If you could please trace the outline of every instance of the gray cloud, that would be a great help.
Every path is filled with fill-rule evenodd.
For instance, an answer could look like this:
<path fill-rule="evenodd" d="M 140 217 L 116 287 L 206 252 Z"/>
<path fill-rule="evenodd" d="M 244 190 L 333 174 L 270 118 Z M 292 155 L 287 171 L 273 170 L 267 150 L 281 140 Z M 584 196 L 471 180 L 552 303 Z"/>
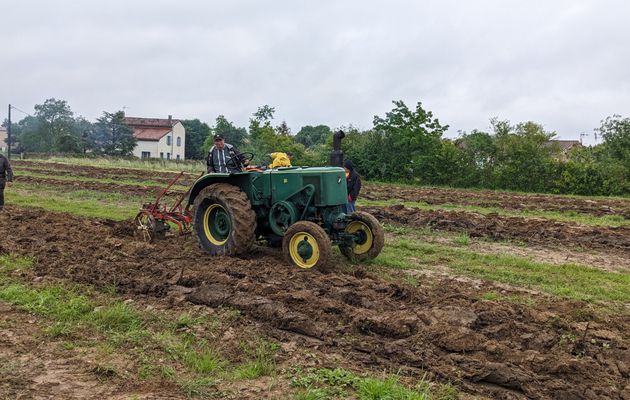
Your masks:
<path fill-rule="evenodd" d="M 116 1 L 105 2 L 27 1 L 3 4 L 3 25 L 0 40 L 4 52 L 0 60 L 0 104 L 11 103 L 28 110 L 48 97 L 67 99 L 75 112 L 93 120 L 104 110 L 113 111 L 127 105 L 129 115 L 198 118 L 210 122 L 220 113 L 244 126 L 258 105 L 275 105 L 279 122 L 284 118 L 295 131 L 305 124 L 355 125 L 368 129 L 375 114 L 382 115 L 392 108 L 391 100 L 401 99 L 411 106 L 420 101 L 451 128 L 448 135 L 455 136 L 458 130 L 486 129 L 491 116 L 517 121 L 536 120 L 565 138 L 578 138 L 581 132 L 590 133 L 603 117 L 615 113 L 629 115 L 630 89 L 629 3 L 625 1 L 518 1 L 480 0 L 472 2 L 450 1 L 270 1 Z"/>

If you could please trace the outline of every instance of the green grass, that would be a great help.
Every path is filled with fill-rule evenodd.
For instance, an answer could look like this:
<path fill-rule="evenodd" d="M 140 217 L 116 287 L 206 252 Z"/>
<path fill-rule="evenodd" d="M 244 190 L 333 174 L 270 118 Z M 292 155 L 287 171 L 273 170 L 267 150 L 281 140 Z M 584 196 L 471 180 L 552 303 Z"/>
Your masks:
<path fill-rule="evenodd" d="M 392 375 L 383 379 L 369 376 L 361 376 L 341 368 L 329 369 L 318 369 L 296 370 L 291 381 L 291 385 L 299 389 L 294 396 L 294 400 L 311 400 L 338 399 L 352 397 L 361 400 L 448 400 L 457 398 L 457 392 L 448 385 L 437 385 L 433 388 L 423 379 L 412 387 L 402 384 L 398 375 Z"/>
<path fill-rule="evenodd" d="M 244 379 L 249 380 L 256 379 L 260 377 L 273 375 L 276 371 L 276 364 L 273 358 L 273 356 L 279 347 L 276 343 L 261 340 L 254 348 L 247 345 L 241 346 L 243 351 L 251 360 L 244 363 L 239 366 L 233 371 L 233 375 L 238 379 Z"/>
<path fill-rule="evenodd" d="M 156 159 L 148 160 L 101 157 L 88 158 L 60 157 L 50 157 L 43 159 L 29 159 L 29 160 L 41 162 L 50 162 L 61 163 L 71 165 L 80 165 L 107 168 L 121 168 L 160 171 L 176 172 L 183 171 L 195 173 L 200 173 L 206 169 L 205 162 L 200 160 L 188 160 L 184 161 L 168 160 L 160 160 Z"/>
<path fill-rule="evenodd" d="M 514 190 L 502 189 L 478 188 L 473 187 L 467 188 L 452 187 L 452 186 L 427 185 L 420 182 L 410 183 L 409 181 L 389 182 L 375 180 L 373 181 L 365 181 L 366 185 L 382 186 L 380 187 L 393 188 L 399 187 L 424 189 L 451 190 L 461 192 L 463 193 L 468 192 L 474 193 L 483 192 L 501 194 L 507 194 L 527 196 L 537 195 L 544 196 L 575 199 L 611 200 L 609 199 L 620 200 L 628 200 L 630 196 L 615 196 L 593 195 L 558 194 L 554 193 L 534 192 L 527 192 Z"/>
<path fill-rule="evenodd" d="M 630 303 L 630 273 L 608 272 L 591 267 L 569 263 L 559 265 L 535 261 L 527 258 L 503 254 L 479 254 L 464 248 L 453 247 L 432 243 L 425 243 L 419 238 L 411 236 L 403 236 L 389 240 L 380 256 L 372 262 L 386 267 L 403 269 L 434 268 L 438 266 L 446 266 L 456 273 L 477 278 L 485 279 L 543 291 L 557 296 L 589 301 L 608 301 Z"/>
<path fill-rule="evenodd" d="M 113 337 L 124 337 L 143 330 L 143 323 L 141 317 L 126 304 L 116 301 L 101 305 L 95 303 L 75 288 L 56 284 L 50 284 L 39 287 L 32 287 L 11 277 L 10 272 L 27 269 L 32 266 L 32 260 L 8 255 L 0 255 L 0 262 L 0 299 L 6 303 L 14 305 L 31 313 L 42 316 L 51 321 L 45 331 L 52 336 L 69 336 L 82 329 L 89 329 L 102 334 Z"/>
<path fill-rule="evenodd" d="M 573 211 L 554 211 L 532 210 L 508 210 L 496 207 L 486 207 L 463 205 L 450 204 L 430 205 L 423 202 L 401 201 L 393 199 L 389 200 L 373 200 L 360 199 L 356 202 L 360 206 L 387 206 L 401 204 L 407 207 L 425 210 L 437 210 L 456 211 L 473 212 L 486 215 L 494 213 L 502 216 L 513 217 L 518 217 L 541 218 L 565 222 L 572 222 L 586 225 L 599 226 L 617 226 L 630 225 L 630 220 L 626 219 L 620 215 L 606 215 L 600 217 L 588 214 L 584 214 Z"/>
<path fill-rule="evenodd" d="M 123 220 L 131 218 L 137 213 L 143 202 L 147 202 L 149 198 L 136 197 L 114 192 L 104 192 L 89 190 L 81 190 L 61 192 L 50 186 L 17 183 L 5 192 L 5 203 L 27 207 L 39 207 L 50 211 L 61 212 L 87 217 L 105 218 L 115 220 Z"/>
<path fill-rule="evenodd" d="M 28 269 L 32 267 L 33 259 L 26 257 L 20 257 L 8 254 L 0 254 L 0 278 L 7 274 L 15 271 Z"/>
<path fill-rule="evenodd" d="M 536 304 L 536 300 L 532 296 L 524 295 L 517 295 L 513 294 L 507 295 L 499 294 L 495 292 L 487 292 L 482 295 L 481 298 L 488 301 L 500 301 L 518 304 L 521 304 L 529 306 L 533 306 Z"/>
<path fill-rule="evenodd" d="M 27 311 L 45 317 L 53 322 L 45 329 L 52 337 L 73 335 L 80 329 L 92 328 L 96 331 L 105 334 L 115 336 L 126 336 L 143 328 L 139 315 L 124 304 L 118 302 L 98 308 L 86 297 L 77 293 L 73 290 L 57 285 L 51 285 L 40 288 L 33 288 L 21 283 L 11 283 L 0 288 L 0 300 L 19 307 Z"/>
<path fill-rule="evenodd" d="M 189 379 L 185 380 L 180 383 L 180 387 L 183 392 L 190 398 L 195 397 L 205 398 L 209 398 L 217 391 L 216 387 L 219 382 L 217 378 L 213 377 L 197 377 L 199 378 Z"/>
<path fill-rule="evenodd" d="M 169 332 L 159 332 L 154 337 L 161 347 L 170 355 L 172 359 L 181 363 L 186 366 L 192 371 L 202 374 L 211 374 L 220 372 L 226 367 L 227 363 L 218 353 L 215 348 L 202 341 L 195 341 L 191 336 L 174 334 Z"/>

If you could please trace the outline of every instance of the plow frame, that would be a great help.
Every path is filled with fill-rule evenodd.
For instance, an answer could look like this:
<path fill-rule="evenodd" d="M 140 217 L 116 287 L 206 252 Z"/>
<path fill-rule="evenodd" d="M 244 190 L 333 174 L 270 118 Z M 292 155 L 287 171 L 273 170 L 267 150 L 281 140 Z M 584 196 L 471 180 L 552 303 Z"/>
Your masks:
<path fill-rule="evenodd" d="M 185 172 L 183 171 L 173 178 L 166 187 L 159 192 L 154 202 L 144 204 L 134 219 L 138 230 L 143 231 L 143 236 L 146 241 L 151 241 L 156 238 L 164 238 L 165 232 L 169 230 L 169 222 L 177 226 L 179 235 L 187 235 L 191 233 L 191 226 L 193 217 L 188 206 L 184 207 L 182 204 L 190 192 L 191 188 L 180 195 L 172 206 L 168 207 L 160 203 L 162 199 L 177 182 L 184 176 Z M 204 176 L 202 173 L 199 177 Z"/>

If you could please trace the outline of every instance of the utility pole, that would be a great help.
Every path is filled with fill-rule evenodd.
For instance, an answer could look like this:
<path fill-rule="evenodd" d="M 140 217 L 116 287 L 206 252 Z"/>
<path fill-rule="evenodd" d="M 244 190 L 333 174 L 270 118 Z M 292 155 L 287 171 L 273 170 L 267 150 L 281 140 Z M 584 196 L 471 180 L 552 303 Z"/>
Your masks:
<path fill-rule="evenodd" d="M 7 157 L 10 161 L 11 155 L 11 136 L 12 132 L 11 111 L 11 106 L 9 103 L 8 108 L 8 116 L 7 137 L 7 145 L 8 149 L 7 153 Z"/>

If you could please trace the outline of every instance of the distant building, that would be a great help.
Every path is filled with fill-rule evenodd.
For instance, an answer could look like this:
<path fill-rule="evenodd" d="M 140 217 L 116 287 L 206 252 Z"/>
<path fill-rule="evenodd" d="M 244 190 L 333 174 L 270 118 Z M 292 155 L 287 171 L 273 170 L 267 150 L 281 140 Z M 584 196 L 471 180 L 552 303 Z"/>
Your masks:
<path fill-rule="evenodd" d="M 8 147 L 7 141 L 8 135 L 7 129 L 3 127 L 0 127 L 0 153 L 6 154 Z"/>
<path fill-rule="evenodd" d="M 132 154 L 140 159 L 158 158 L 163 159 L 184 160 L 185 154 L 185 129 L 181 121 L 170 117 L 166 119 L 130 117 L 125 117 L 124 122 L 134 130 L 134 136 L 137 140 L 137 144 Z"/>
<path fill-rule="evenodd" d="M 560 150 L 560 154 L 559 158 L 562 160 L 566 160 L 573 149 L 583 147 L 580 141 L 576 140 L 551 140 L 547 143 L 550 145 L 558 145 Z"/>

